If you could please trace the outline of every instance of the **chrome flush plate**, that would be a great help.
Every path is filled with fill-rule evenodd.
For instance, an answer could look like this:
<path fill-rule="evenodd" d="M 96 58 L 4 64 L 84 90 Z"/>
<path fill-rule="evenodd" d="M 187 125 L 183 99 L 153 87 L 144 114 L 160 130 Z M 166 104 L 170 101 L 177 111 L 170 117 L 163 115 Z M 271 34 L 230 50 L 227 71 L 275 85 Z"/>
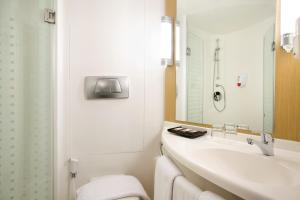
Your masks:
<path fill-rule="evenodd" d="M 120 99 L 129 98 L 129 81 L 128 77 L 124 76 L 89 76 L 85 78 L 85 94 L 87 99 Z"/>

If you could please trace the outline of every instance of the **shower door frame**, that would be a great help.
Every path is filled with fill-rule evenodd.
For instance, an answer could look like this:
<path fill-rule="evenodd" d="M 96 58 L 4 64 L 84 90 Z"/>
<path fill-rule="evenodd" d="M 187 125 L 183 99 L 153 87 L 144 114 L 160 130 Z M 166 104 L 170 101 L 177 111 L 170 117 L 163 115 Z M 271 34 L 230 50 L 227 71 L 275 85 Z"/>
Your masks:
<path fill-rule="evenodd" d="M 51 25 L 50 32 L 50 40 L 52 43 L 50 51 L 51 53 L 51 61 L 50 88 L 50 109 L 51 111 L 50 116 L 51 138 L 52 138 L 51 145 L 51 149 L 52 171 L 51 175 L 52 181 L 52 194 L 53 200 L 58 200 L 57 189 L 57 187 L 56 189 L 58 179 L 57 178 L 58 171 L 57 168 L 57 155 L 58 155 L 57 151 L 58 147 L 57 138 L 58 138 L 57 131 L 57 113 L 58 115 L 57 104 L 58 93 L 57 86 L 57 73 L 58 59 L 57 61 L 58 55 L 57 56 L 58 50 L 57 51 L 58 44 L 58 35 L 57 18 L 58 4 L 57 0 L 52 0 L 52 8 L 55 12 L 55 23 L 53 24 L 49 24 L 50 27 Z M 46 23 L 48 22 L 43 22 Z"/>
<path fill-rule="evenodd" d="M 52 123 L 53 143 L 52 147 L 53 159 L 53 200 L 65 200 L 70 199 L 69 192 L 69 184 L 68 180 L 69 174 L 67 162 L 69 158 L 69 136 L 67 128 L 69 123 L 68 115 L 66 114 L 70 108 L 65 102 L 69 102 L 70 96 L 68 88 L 69 88 L 70 58 L 69 52 L 70 42 L 70 20 L 67 14 L 68 10 L 66 9 L 69 1 L 63 0 L 53 0 L 53 10 L 56 11 L 56 21 L 52 30 L 53 44 L 52 54 L 53 52 L 52 83 Z"/>

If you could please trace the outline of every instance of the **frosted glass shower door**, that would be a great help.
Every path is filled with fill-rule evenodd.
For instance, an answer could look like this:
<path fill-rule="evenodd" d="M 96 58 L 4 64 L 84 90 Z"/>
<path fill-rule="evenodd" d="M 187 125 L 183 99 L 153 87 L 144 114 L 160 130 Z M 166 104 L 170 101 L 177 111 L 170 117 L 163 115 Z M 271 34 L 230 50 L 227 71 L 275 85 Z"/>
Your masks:
<path fill-rule="evenodd" d="M 51 33 L 53 26 L 43 22 L 43 15 L 44 9 L 53 7 L 52 0 L 0 0 L 0 200 L 51 200 L 53 196 L 52 165 L 52 148 L 51 103 L 51 96 L 52 53 L 52 43 Z"/>
<path fill-rule="evenodd" d="M 187 91 L 187 121 L 198 123 L 203 123 L 203 105 L 204 77 L 203 50 L 204 44 L 202 39 L 198 36 L 190 32 L 188 34 L 188 38 L 187 42 L 190 53 L 187 57 Z"/>
<path fill-rule="evenodd" d="M 264 55 L 263 76 L 263 118 L 263 132 L 271 134 L 273 133 L 274 115 L 274 96 L 275 90 L 274 92 L 275 64 L 275 51 L 273 47 L 274 44 L 273 44 L 275 36 L 274 32 L 276 26 L 272 26 L 266 33 L 264 39 Z"/>

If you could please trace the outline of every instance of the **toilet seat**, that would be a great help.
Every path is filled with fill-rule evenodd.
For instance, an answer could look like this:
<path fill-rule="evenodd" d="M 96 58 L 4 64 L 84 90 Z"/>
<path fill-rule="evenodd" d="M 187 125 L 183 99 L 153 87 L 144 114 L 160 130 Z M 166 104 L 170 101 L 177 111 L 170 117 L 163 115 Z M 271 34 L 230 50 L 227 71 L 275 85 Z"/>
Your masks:
<path fill-rule="evenodd" d="M 107 176 L 97 177 L 93 179 L 88 183 L 79 188 L 76 193 L 77 200 L 105 200 L 109 199 L 111 200 L 115 199 L 122 200 L 150 200 L 141 184 L 138 179 L 132 176 L 124 175 L 109 175 Z"/>

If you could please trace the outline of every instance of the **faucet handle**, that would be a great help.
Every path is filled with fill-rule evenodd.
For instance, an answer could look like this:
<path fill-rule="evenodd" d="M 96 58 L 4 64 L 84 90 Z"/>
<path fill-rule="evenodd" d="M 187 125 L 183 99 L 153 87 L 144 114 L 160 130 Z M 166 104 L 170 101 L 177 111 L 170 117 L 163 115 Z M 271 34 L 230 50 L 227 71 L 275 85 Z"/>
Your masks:
<path fill-rule="evenodd" d="M 273 156 L 274 154 L 273 144 L 274 140 L 271 134 L 263 133 L 262 132 L 261 137 L 262 141 L 258 141 L 251 138 L 247 138 L 247 143 L 251 145 L 255 144 L 256 145 L 260 148 L 263 154 L 269 156 Z"/>
<path fill-rule="evenodd" d="M 261 135 L 262 141 L 265 145 L 266 144 L 274 143 L 274 139 L 271 134 L 267 133 L 262 133 Z"/>
<path fill-rule="evenodd" d="M 253 144 L 253 139 L 251 138 L 247 138 L 247 143 L 251 145 Z"/>

